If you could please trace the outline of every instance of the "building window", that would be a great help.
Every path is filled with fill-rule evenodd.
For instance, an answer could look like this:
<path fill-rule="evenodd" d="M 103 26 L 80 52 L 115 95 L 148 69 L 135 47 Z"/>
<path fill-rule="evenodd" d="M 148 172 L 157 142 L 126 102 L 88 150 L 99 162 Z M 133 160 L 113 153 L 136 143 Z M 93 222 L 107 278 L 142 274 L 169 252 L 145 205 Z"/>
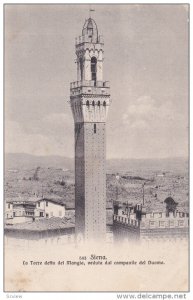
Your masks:
<path fill-rule="evenodd" d="M 103 106 L 106 106 L 106 101 L 104 101 L 103 104 Z"/>
<path fill-rule="evenodd" d="M 159 223 L 159 227 L 164 228 L 165 226 L 165 222 L 164 221 L 160 221 Z"/>
<path fill-rule="evenodd" d="M 41 213 L 40 211 L 40 217 L 43 217 L 44 216 L 42 211 Z"/>
<path fill-rule="evenodd" d="M 40 207 L 40 202 L 38 202 L 38 207 Z"/>
<path fill-rule="evenodd" d="M 8 209 L 10 209 L 10 204 L 8 204 Z"/>
<path fill-rule="evenodd" d="M 94 124 L 94 133 L 96 133 L 96 124 Z"/>
<path fill-rule="evenodd" d="M 46 201 L 46 205 L 48 208 L 48 201 Z"/>
<path fill-rule="evenodd" d="M 145 228 L 145 222 L 141 222 L 141 228 Z"/>
<path fill-rule="evenodd" d="M 46 214 L 46 218 L 49 218 L 49 214 Z"/>
<path fill-rule="evenodd" d="M 150 221 L 149 225 L 150 223 L 150 228 L 154 228 L 155 226 L 155 222 L 154 221 Z"/>
<path fill-rule="evenodd" d="M 178 222 L 178 226 L 181 227 L 185 226 L 184 225 L 184 221 L 183 220 L 179 220 Z"/>
<path fill-rule="evenodd" d="M 86 104 L 86 106 L 89 106 L 89 101 L 87 99 Z"/>
<path fill-rule="evenodd" d="M 100 106 L 100 101 L 98 101 L 98 106 Z"/>

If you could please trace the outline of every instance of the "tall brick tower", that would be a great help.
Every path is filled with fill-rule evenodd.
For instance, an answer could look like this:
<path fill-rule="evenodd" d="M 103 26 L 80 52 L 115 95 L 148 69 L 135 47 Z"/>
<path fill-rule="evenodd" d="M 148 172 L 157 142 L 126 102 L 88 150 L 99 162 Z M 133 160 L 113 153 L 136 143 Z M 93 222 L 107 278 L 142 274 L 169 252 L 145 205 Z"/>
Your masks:
<path fill-rule="evenodd" d="M 82 240 L 89 241 L 105 240 L 106 235 L 106 151 L 106 135 L 105 131 L 106 119 L 110 101 L 110 91 L 108 82 L 103 81 L 103 63 L 104 43 L 102 37 L 98 35 L 98 29 L 94 20 L 90 18 L 86 20 L 82 30 L 82 35 L 76 39 L 77 73 L 77 81 L 71 83 L 70 92 L 70 100 L 75 126 L 75 231 L 77 242 Z"/>

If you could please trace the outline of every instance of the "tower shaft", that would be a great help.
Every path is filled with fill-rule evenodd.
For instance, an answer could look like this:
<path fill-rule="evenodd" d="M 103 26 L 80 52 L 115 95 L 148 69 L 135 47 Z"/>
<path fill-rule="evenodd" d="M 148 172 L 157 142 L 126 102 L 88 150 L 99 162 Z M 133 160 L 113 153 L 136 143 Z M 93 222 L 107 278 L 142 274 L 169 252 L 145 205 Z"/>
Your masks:
<path fill-rule="evenodd" d="M 104 238 L 106 231 L 106 195 L 105 148 L 105 123 L 76 123 L 75 128 L 75 137 L 76 141 L 75 150 L 75 204 L 76 212 L 75 210 L 76 222 L 76 235 L 84 233 L 84 238 L 88 240 Z"/>

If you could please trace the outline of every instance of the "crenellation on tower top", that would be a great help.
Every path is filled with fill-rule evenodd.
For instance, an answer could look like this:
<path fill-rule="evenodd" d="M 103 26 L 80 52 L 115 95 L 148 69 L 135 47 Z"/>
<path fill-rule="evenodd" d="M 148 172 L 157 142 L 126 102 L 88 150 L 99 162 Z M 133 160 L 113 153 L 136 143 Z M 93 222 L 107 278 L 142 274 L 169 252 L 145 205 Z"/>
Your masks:
<path fill-rule="evenodd" d="M 76 47 L 87 46 L 88 48 L 90 47 L 88 46 L 93 47 L 93 43 L 92 39 L 86 36 L 81 35 L 75 38 L 75 45 Z M 104 45 L 104 39 L 103 35 L 99 35 L 98 38 L 98 40 L 96 44 L 95 42 L 96 47 L 97 47 L 101 46 L 100 47 Z M 83 44 L 86 43 L 86 45 Z M 83 48 L 84 50 L 84 47 Z"/>

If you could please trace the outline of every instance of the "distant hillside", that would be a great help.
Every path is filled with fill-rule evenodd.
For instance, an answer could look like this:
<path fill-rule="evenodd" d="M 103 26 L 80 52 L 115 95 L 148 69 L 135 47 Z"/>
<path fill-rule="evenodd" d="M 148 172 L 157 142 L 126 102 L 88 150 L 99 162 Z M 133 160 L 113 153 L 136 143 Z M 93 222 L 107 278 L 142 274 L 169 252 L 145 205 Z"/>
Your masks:
<path fill-rule="evenodd" d="M 156 172 L 166 172 L 170 171 L 179 172 L 188 172 L 188 159 L 186 158 L 165 158 L 163 159 L 114 159 L 108 160 L 107 164 L 107 168 L 109 171 L 113 171 L 117 170 L 117 172 L 143 171 L 148 173 L 150 170 Z"/>
<path fill-rule="evenodd" d="M 113 173 L 114 172 L 131 172 L 140 171 L 149 171 L 149 170 L 153 171 L 162 172 L 167 171 L 188 172 L 188 159 L 184 158 L 169 158 L 165 159 L 113 159 L 107 160 L 107 172 Z M 74 168 L 74 158 L 68 158 L 60 156 L 36 156 L 28 154 L 20 153 L 16 153 L 14 154 L 10 153 L 5 155 L 5 169 L 31 169 L 35 167 L 39 166 L 43 168 L 59 168 L 73 170 Z"/>
<path fill-rule="evenodd" d="M 72 170 L 74 167 L 74 160 L 75 159 L 58 156 L 37 156 L 28 154 L 20 153 L 8 153 L 10 154 L 5 154 L 5 169 L 31 169 L 38 166 L 44 168 L 48 168 L 46 167 L 53 168 L 63 168 Z"/>

